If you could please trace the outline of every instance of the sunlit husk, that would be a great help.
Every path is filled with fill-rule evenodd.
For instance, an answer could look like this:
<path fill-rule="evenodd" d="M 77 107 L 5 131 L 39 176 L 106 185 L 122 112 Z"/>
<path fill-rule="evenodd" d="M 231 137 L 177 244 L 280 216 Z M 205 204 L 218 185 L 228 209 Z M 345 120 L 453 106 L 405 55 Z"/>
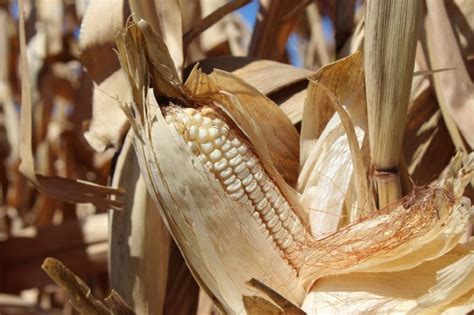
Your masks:
<path fill-rule="evenodd" d="M 462 169 L 460 164 L 462 159 L 460 154 L 454 159 L 445 175 L 430 187 L 417 190 L 394 208 L 381 210 L 380 214 L 344 229 L 322 241 L 320 245 L 327 243 L 336 259 L 329 260 L 321 254 L 320 274 L 332 274 L 318 280 L 306 298 L 303 307 L 310 314 L 322 312 L 341 313 L 393 312 L 438 313 L 452 306 L 469 304 L 474 286 L 474 244 L 472 239 L 465 243 L 470 234 L 470 218 L 472 211 L 469 199 L 461 197 L 465 186 L 471 178 L 474 165 L 474 154 L 464 160 Z"/>
<path fill-rule="evenodd" d="M 363 212 L 370 213 L 370 206 L 367 202 L 369 195 L 364 167 L 368 165 L 367 124 L 363 86 L 362 54 L 358 52 L 348 57 L 326 66 L 310 77 L 302 124 L 301 143 L 301 160 L 302 166 L 298 181 L 298 188 L 303 206 L 308 209 L 310 226 L 313 236 L 320 238 L 336 232 L 340 226 L 356 220 Z M 341 115 L 336 112 L 334 103 L 316 82 L 321 83 L 337 96 L 350 118 L 341 119 Z M 345 125 L 353 125 L 355 135 L 354 139 L 349 139 Z M 354 157 L 358 162 L 355 169 L 353 161 Z M 353 153 L 350 147 L 351 143 L 355 149 Z"/>
<path fill-rule="evenodd" d="M 146 88 L 147 66 L 143 58 L 144 53 L 136 50 L 134 40 L 140 40 L 140 30 L 134 26 L 129 26 L 128 31 L 118 43 L 122 65 L 128 72 L 134 99 L 133 109 L 125 105 L 124 109 L 130 119 L 136 134 L 135 146 L 141 170 L 148 188 L 179 247 L 196 279 L 220 305 L 223 310 L 229 313 L 239 313 L 244 310 L 243 295 L 250 296 L 257 294 L 245 283 L 253 278 L 257 279 L 271 287 L 294 303 L 300 305 L 304 296 L 304 288 L 299 282 L 296 271 L 273 244 L 264 234 L 246 206 L 232 200 L 220 184 L 191 150 L 184 139 L 164 119 L 160 107 L 170 105 L 166 102 L 158 105 L 152 91 Z M 223 109 L 252 143 L 259 131 L 254 120 L 246 114 L 246 105 L 233 94 L 216 90 L 211 80 L 196 70 L 185 87 L 194 93 L 187 96 L 197 102 L 211 103 Z M 278 185 L 285 196 L 290 196 L 293 192 L 276 170 L 264 144 L 254 148 L 262 163 Z M 237 86 L 239 80 L 234 80 L 233 88 L 248 89 L 244 84 Z M 153 77 L 159 80 L 159 73 Z"/>
<path fill-rule="evenodd" d="M 295 272 L 272 246 L 271 242 L 264 238 L 258 225 L 248 211 L 239 204 L 230 199 L 221 186 L 204 167 L 176 131 L 165 122 L 160 111 L 156 111 L 145 117 L 145 126 L 140 126 L 144 142 L 136 141 L 136 149 L 139 153 L 140 166 L 147 180 L 148 187 L 153 189 L 156 202 L 161 205 L 171 231 L 195 275 L 222 304 L 223 309 L 229 312 L 235 312 L 239 309 L 243 309 L 242 295 L 252 295 L 245 283 L 252 278 L 257 278 L 276 288 L 291 301 L 299 303 L 303 296 L 303 288 L 298 283 Z"/>

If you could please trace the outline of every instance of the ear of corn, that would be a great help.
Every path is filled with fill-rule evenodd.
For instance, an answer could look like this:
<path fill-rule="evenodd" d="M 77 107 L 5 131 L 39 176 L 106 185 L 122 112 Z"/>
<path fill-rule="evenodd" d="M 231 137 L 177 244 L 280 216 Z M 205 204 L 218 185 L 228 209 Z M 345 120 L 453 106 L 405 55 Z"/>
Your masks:
<path fill-rule="evenodd" d="M 227 124 L 222 116 L 216 111 L 209 107 L 194 109 L 190 108 L 184 109 L 177 106 L 164 107 L 165 118 L 169 125 L 173 125 L 178 133 L 183 137 L 192 151 L 221 184 L 228 195 L 234 200 L 241 204 L 243 209 L 247 209 L 261 227 L 262 232 L 281 252 L 283 256 L 287 256 L 293 266 L 299 267 L 300 262 L 291 257 L 291 253 L 295 251 L 295 246 L 305 240 L 306 233 L 300 220 L 292 210 L 282 194 L 271 178 L 267 174 L 258 158 L 252 150 L 244 136 Z"/>
<path fill-rule="evenodd" d="M 138 25 L 130 25 L 118 45 L 123 66 L 127 71 L 134 98 L 133 107 L 123 106 L 136 133 L 135 146 L 141 170 L 148 188 L 186 260 L 199 283 L 220 305 L 223 310 L 229 313 L 237 313 L 244 310 L 242 296 L 256 294 L 245 282 L 254 278 L 270 286 L 294 304 L 300 305 L 304 296 L 304 287 L 298 278 L 299 266 L 302 262 L 300 254 L 293 249 L 301 245 L 305 238 L 304 225 L 293 212 L 292 208 L 299 203 L 290 201 L 292 190 L 274 168 L 265 145 L 258 147 L 253 143 L 254 135 L 258 133 L 256 124 L 245 116 L 240 117 L 230 116 L 227 109 L 244 106 L 230 95 L 216 91 L 191 97 L 183 101 L 196 109 L 185 109 L 166 102 L 158 104 L 153 95 L 144 85 L 147 75 L 147 64 L 141 59 L 145 52 L 135 54 L 126 48 L 143 49 L 139 36 L 133 36 L 140 31 Z M 199 73 L 203 89 L 214 84 L 206 77 Z M 246 179 L 251 182 L 244 188 L 242 181 Z M 224 179 L 227 174 L 220 174 L 226 170 L 233 174 Z M 217 160 L 215 165 L 205 164 L 213 159 Z M 246 86 L 234 86 L 235 89 L 245 90 Z M 245 115 L 246 109 L 240 108 L 241 115 Z M 241 121 L 245 121 L 246 126 L 237 125 Z M 160 75 L 154 75 L 155 80 L 160 80 Z M 219 144 L 222 150 L 214 152 Z"/>
<path fill-rule="evenodd" d="M 398 203 L 364 218 L 317 242 L 309 236 L 305 215 L 294 191 L 277 171 L 264 140 L 260 138 L 261 128 L 248 112 L 256 103 L 264 102 L 259 94 L 238 80 L 231 80 L 231 74 L 226 75 L 229 90 L 239 91 L 243 94 L 257 96 L 244 103 L 242 97 L 216 88 L 219 82 L 195 69 L 185 86 L 178 89 L 185 92 L 184 98 L 164 98 L 160 91 L 158 100 L 145 84 L 150 74 L 145 57 L 150 52 L 143 52 L 142 38 L 132 35 L 140 32 L 136 25 L 128 26 L 119 48 L 123 67 L 127 71 L 134 98 L 133 105 L 123 105 L 137 136 L 134 141 L 140 167 L 150 193 L 197 280 L 218 303 L 224 312 L 240 314 L 244 309 L 242 296 L 256 295 L 246 283 L 253 278 L 272 288 L 293 304 L 302 305 L 306 291 L 319 279 L 348 272 L 397 271 L 413 268 L 426 261 L 441 256 L 455 247 L 469 223 L 468 210 L 460 203 L 458 191 L 463 189 L 474 163 L 470 161 L 454 176 L 463 180 L 417 190 Z M 347 128 L 352 152 L 358 150 L 353 128 Z M 135 41 L 133 48 L 140 50 L 128 57 L 127 44 L 129 40 Z M 344 122 L 350 119 L 338 103 L 336 107 Z M 164 76 L 155 72 L 154 80 L 162 80 Z M 360 153 L 356 153 L 356 163 L 362 163 Z M 152 85 L 156 88 L 161 84 L 152 81 Z"/>

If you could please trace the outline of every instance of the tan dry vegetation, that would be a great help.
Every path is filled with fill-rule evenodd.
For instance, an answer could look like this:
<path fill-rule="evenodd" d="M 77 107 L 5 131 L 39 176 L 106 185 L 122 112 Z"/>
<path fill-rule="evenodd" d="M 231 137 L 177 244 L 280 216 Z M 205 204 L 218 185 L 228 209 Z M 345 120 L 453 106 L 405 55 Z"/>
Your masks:
<path fill-rule="evenodd" d="M 460 0 L 440 1 L 259 1 L 257 22 L 252 29 L 235 10 L 257 1 L 119 0 L 19 0 L 18 17 L 14 15 L 15 1 L 0 1 L 0 313 L 11 314 L 252 314 L 431 313 L 464 314 L 474 309 L 474 239 L 472 235 L 474 171 L 473 2 Z M 297 47 L 293 47 L 304 68 L 295 67 L 285 46 L 290 36 L 297 36 Z M 324 36 L 327 20 L 333 25 L 331 37 Z"/>

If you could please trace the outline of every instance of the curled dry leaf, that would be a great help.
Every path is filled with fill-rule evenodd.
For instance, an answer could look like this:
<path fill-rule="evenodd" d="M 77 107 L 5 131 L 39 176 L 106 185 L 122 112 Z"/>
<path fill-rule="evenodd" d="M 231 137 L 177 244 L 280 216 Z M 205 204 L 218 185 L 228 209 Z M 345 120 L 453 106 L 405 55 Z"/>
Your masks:
<path fill-rule="evenodd" d="M 133 17 L 135 21 L 145 20 L 150 22 L 150 27 L 158 33 L 163 39 L 163 41 L 168 49 L 174 65 L 173 69 L 176 69 L 178 74 L 181 75 L 183 64 L 183 36 L 181 7 L 180 1 L 176 0 L 129 0 L 130 6 L 134 13 Z"/>
<path fill-rule="evenodd" d="M 19 168 L 22 174 L 40 191 L 52 197 L 62 200 L 74 203 L 91 203 L 101 208 L 119 208 L 123 203 L 119 200 L 113 200 L 109 197 L 113 195 L 123 195 L 123 191 L 99 185 L 85 181 L 53 176 L 43 176 L 36 173 L 32 148 L 32 94 L 28 61 L 26 53 L 25 32 L 24 16 L 23 11 L 24 5 L 24 1 L 19 1 L 20 17 L 20 44 L 22 80 L 21 84 L 22 94 L 21 121 L 20 121 L 22 133 L 21 132 L 20 153 L 21 163 Z"/>
<path fill-rule="evenodd" d="M 82 63 L 95 84 L 93 94 L 93 116 L 84 135 L 88 142 L 94 150 L 101 152 L 110 147 L 117 147 L 121 138 L 128 128 L 126 117 L 117 105 L 116 99 L 126 102 L 130 102 L 131 96 L 126 86 L 127 82 L 114 51 L 115 44 L 114 39 L 117 32 L 124 26 L 130 12 L 127 1 L 121 0 L 94 0 L 88 4 L 82 24 L 79 45 L 81 52 L 80 56 Z M 110 18 L 102 19 L 105 11 Z"/>
<path fill-rule="evenodd" d="M 301 199 L 305 208 L 309 209 L 309 216 L 313 236 L 319 238 L 334 233 L 342 223 L 345 216 L 349 215 L 349 222 L 354 221 L 364 212 L 369 213 L 372 209 L 365 168 L 367 164 L 360 152 L 359 146 L 368 154 L 366 145 L 362 146 L 367 132 L 367 123 L 364 94 L 364 78 L 362 64 L 362 54 L 358 52 L 348 57 L 324 67 L 310 77 L 302 124 L 301 139 L 301 163 L 302 167 L 298 180 L 298 191 L 302 194 Z M 349 198 L 351 186 L 355 192 L 355 202 Z M 342 104 L 337 106 L 338 101 L 329 95 L 335 95 Z"/>

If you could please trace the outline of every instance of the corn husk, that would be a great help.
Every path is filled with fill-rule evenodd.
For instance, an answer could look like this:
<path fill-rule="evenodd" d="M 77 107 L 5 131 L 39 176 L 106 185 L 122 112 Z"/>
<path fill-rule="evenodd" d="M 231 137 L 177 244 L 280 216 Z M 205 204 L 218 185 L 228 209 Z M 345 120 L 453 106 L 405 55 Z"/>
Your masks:
<path fill-rule="evenodd" d="M 110 233 L 109 238 L 110 246 L 109 261 L 110 279 L 111 287 L 122 296 L 129 306 L 133 306 L 136 313 L 162 313 L 165 301 L 171 244 L 172 240 L 149 195 L 139 169 L 135 154 L 133 150 L 132 137 L 128 135 L 118 159 L 112 183 L 112 187 L 119 187 L 127 191 L 125 203 L 123 210 L 110 210 Z M 147 252 L 149 247 L 154 247 L 155 251 Z M 148 274 L 153 269 L 153 275 Z M 154 281 L 148 281 L 151 276 Z"/>
<path fill-rule="evenodd" d="M 349 222 L 353 221 L 361 215 L 363 208 L 368 213 L 372 207 L 369 198 L 369 194 L 365 168 L 368 164 L 367 157 L 368 146 L 363 144 L 367 130 L 367 123 L 363 86 L 362 53 L 356 54 L 324 67 L 310 78 L 310 83 L 303 116 L 301 136 L 301 163 L 302 167 L 298 180 L 298 190 L 301 194 L 302 202 L 305 208 L 309 209 L 309 218 L 313 235 L 318 238 L 331 234 L 336 231 L 346 216 L 344 212 L 346 196 L 350 194 L 351 187 L 356 187 L 357 193 L 355 198 L 358 202 L 347 201 L 348 206 Z M 346 118 L 341 116 L 333 105 L 333 100 L 327 96 L 321 86 L 313 82 L 318 82 L 332 91 L 339 99 L 350 116 Z M 353 156 L 357 162 L 354 170 Z M 360 147 L 365 151 L 363 154 Z"/>
<path fill-rule="evenodd" d="M 271 286 L 293 303 L 300 304 L 303 298 L 304 290 L 297 278 L 295 272 L 262 235 L 258 225 L 251 217 L 250 212 L 228 197 L 221 186 L 206 170 L 198 158 L 194 156 L 183 139 L 165 122 L 153 95 L 146 87 L 148 71 L 144 56 L 152 52 L 140 49 L 140 40 L 144 37 L 152 34 L 142 30 L 147 28 L 145 22 L 141 22 L 137 25 L 130 25 L 125 33 L 118 40 L 121 61 L 128 74 L 134 97 L 135 117 L 131 122 L 136 134 L 135 147 L 141 170 L 150 193 L 162 210 L 161 214 L 167 224 L 196 279 L 220 305 L 222 309 L 230 313 L 236 313 L 244 309 L 242 295 L 252 296 L 256 294 L 245 282 L 255 278 Z M 248 136 L 250 140 L 259 140 L 256 136 L 260 131 L 255 121 L 247 112 L 246 104 L 259 104 L 267 107 L 272 103 L 262 96 L 244 101 L 237 96 L 238 92 L 250 99 L 255 92 L 238 79 L 222 72 L 215 74 L 227 80 L 226 85 L 228 92 L 234 90 L 236 94 L 222 93 L 215 87 L 213 78 L 196 71 L 187 80 L 186 87 L 195 97 L 202 93 L 221 102 L 223 107 Z M 288 200 L 293 193 L 276 170 L 268 151 L 264 142 L 253 145 Z M 278 112 L 288 125 L 292 126 L 283 113 Z M 155 34 L 152 39 L 157 43 L 162 39 Z M 131 109 L 123 108 L 132 119 Z M 160 76 L 156 75 L 153 79 L 160 81 Z M 285 159 L 280 156 L 279 160 L 285 163 Z M 166 68 L 174 66 L 168 64 Z M 160 70 L 155 68 L 151 72 Z"/>

